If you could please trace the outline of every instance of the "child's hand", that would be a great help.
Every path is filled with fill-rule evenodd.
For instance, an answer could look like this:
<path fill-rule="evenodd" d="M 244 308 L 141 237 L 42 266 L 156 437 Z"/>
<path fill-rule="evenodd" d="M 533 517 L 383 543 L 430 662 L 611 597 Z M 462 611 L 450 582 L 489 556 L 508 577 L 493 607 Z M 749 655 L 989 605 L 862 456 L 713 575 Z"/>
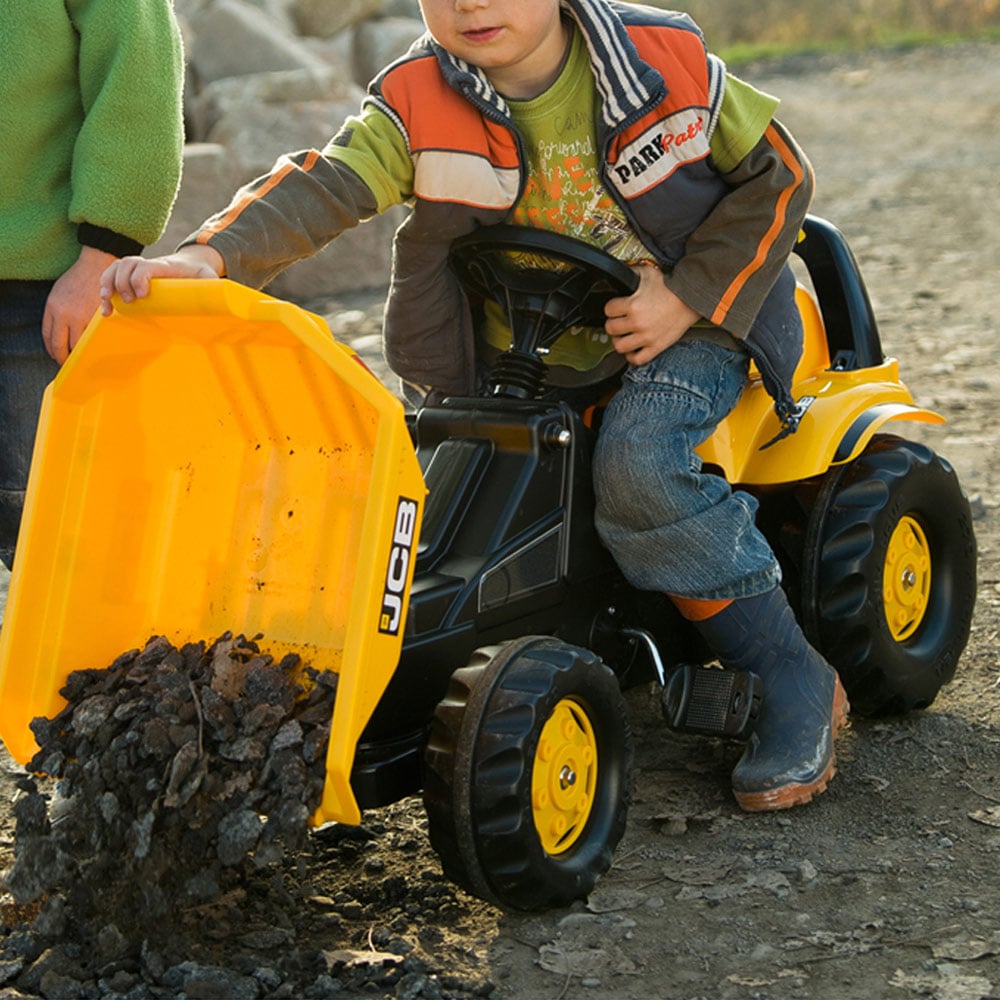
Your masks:
<path fill-rule="evenodd" d="M 43 316 L 42 333 L 47 351 L 56 362 L 63 364 L 83 333 L 98 307 L 97 286 L 99 276 L 113 259 L 111 255 L 92 247 L 82 246 L 77 261 L 54 283 L 47 299 Z"/>
<path fill-rule="evenodd" d="M 605 308 L 608 319 L 604 326 L 617 352 L 623 355 L 630 364 L 637 366 L 647 363 L 678 340 L 700 318 L 698 313 L 687 305 L 664 284 L 662 272 L 656 266 L 642 265 L 633 267 L 639 277 L 641 284 L 631 296 L 610 299 Z"/>
<path fill-rule="evenodd" d="M 111 296 L 117 292 L 125 303 L 149 295 L 149 281 L 154 278 L 217 278 L 224 274 L 224 261 L 220 254 L 212 248 L 202 245 L 188 245 L 173 254 L 154 258 L 131 256 L 117 260 L 104 271 L 100 284 L 101 309 L 102 315 L 107 316 L 112 312 Z"/>

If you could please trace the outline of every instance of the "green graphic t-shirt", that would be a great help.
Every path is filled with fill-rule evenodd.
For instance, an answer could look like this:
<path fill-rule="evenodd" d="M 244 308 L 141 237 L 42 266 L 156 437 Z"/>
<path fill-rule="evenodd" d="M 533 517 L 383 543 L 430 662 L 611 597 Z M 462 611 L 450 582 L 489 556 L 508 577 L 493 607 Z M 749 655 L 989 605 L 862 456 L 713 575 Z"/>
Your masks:
<path fill-rule="evenodd" d="M 510 223 L 563 233 L 598 246 L 618 258 L 629 262 L 651 256 L 632 230 L 621 210 L 599 180 L 595 124 L 599 114 L 599 98 L 582 35 L 575 30 L 568 57 L 561 74 L 548 90 L 532 100 L 508 102 L 514 120 L 523 138 L 527 165 L 527 183 Z M 611 373 L 599 363 L 614 352 L 609 338 L 602 328 L 578 328 L 562 334 L 545 359 L 550 366 L 565 366 L 580 373 L 600 368 L 601 376 Z M 492 347 L 502 351 L 510 346 L 511 334 L 498 304 L 487 304 L 484 337 Z M 554 370 L 549 375 L 556 383 L 562 381 Z M 613 368 L 623 366 L 615 356 Z"/>

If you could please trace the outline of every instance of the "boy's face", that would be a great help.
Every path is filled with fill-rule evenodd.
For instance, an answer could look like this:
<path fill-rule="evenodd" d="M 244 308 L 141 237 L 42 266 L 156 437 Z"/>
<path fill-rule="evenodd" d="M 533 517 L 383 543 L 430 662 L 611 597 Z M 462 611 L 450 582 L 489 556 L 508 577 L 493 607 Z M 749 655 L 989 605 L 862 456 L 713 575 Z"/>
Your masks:
<path fill-rule="evenodd" d="M 496 88 L 507 97 L 524 99 L 536 96 L 553 82 L 561 64 L 567 42 L 567 35 L 560 18 L 559 0 L 419 0 L 425 22 L 434 39 L 451 53 L 482 69 Z"/>

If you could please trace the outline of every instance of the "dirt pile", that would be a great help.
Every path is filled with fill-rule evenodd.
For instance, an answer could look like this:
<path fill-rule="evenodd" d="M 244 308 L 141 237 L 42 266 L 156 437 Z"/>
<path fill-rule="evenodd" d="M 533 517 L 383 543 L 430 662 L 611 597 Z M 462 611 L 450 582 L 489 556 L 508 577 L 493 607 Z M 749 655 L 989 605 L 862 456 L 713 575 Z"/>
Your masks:
<path fill-rule="evenodd" d="M 279 663 L 243 637 L 223 636 L 208 647 L 201 642 L 176 649 L 162 636 L 118 658 L 109 669 L 73 672 L 62 692 L 68 704 L 55 719 L 35 719 L 32 728 L 40 748 L 27 770 L 53 779 L 20 779 L 21 796 L 13 807 L 16 820 L 15 862 L 5 881 L 17 904 L 44 902 L 35 931 L 43 938 L 75 941 L 105 959 L 114 958 L 101 943 L 110 937 L 123 958 L 191 933 L 198 921 L 184 921 L 191 909 L 212 902 L 242 883 L 248 866 L 264 870 L 303 848 L 308 834 L 307 818 L 319 803 L 337 675 L 306 670 L 294 654 Z"/>
<path fill-rule="evenodd" d="M 227 634 L 210 643 L 192 643 L 178 649 L 161 636 L 118 658 L 109 668 L 73 672 L 62 692 L 68 703 L 58 717 L 33 721 L 39 751 L 24 770 L 9 768 L 4 777 L 15 785 L 13 863 L 5 874 L 5 888 L 14 902 L 0 905 L 5 934 L 0 951 L 1 996 L 84 997 L 318 998 L 384 994 L 431 998 L 481 998 L 493 994 L 493 983 L 476 975 L 477 954 L 453 955 L 443 969 L 428 957 L 443 938 L 433 925 L 441 919 L 461 929 L 468 902 L 433 863 L 425 830 L 412 830 L 413 800 L 398 807 L 409 832 L 400 832 L 392 810 L 361 827 L 328 826 L 313 831 L 306 822 L 320 800 L 337 675 L 313 671 L 293 655 L 277 663 L 253 641 Z M 352 872 L 350 881 L 327 893 L 324 872 Z M 388 864 L 383 851 L 400 852 L 407 864 Z"/>

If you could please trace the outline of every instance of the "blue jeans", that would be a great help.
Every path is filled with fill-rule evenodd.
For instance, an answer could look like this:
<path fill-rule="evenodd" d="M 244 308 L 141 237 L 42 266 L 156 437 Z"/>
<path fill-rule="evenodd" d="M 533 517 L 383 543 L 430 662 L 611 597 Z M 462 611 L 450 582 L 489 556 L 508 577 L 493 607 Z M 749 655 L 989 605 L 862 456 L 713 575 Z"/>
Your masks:
<path fill-rule="evenodd" d="M 745 352 L 703 340 L 684 338 L 644 366 L 629 368 L 603 419 L 596 448 L 594 467 L 597 530 L 627 579 L 638 588 L 697 599 L 722 600 L 752 596 L 773 588 L 780 580 L 780 570 L 770 546 L 755 525 L 756 500 L 745 492 L 732 490 L 724 478 L 703 472 L 701 462 L 694 450 L 734 407 L 746 385 L 749 361 Z"/>
<path fill-rule="evenodd" d="M 42 337 L 42 320 L 46 301 L 54 282 L 0 280 L 0 559 L 8 568 L 12 565 L 43 392 L 58 370 L 58 364 L 47 354 Z"/>

